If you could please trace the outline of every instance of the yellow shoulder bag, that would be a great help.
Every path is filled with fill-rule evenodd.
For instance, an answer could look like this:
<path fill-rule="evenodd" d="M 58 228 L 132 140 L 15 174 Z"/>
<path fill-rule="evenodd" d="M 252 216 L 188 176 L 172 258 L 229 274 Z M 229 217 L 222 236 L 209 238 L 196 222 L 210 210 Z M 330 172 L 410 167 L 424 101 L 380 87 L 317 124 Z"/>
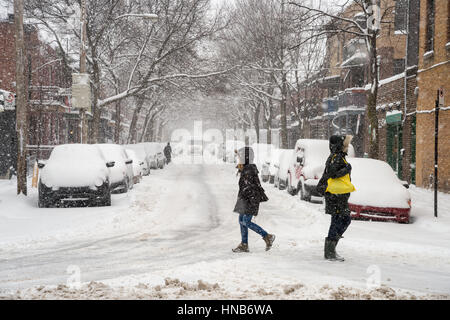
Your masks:
<path fill-rule="evenodd" d="M 334 194 L 344 194 L 353 192 L 356 190 L 354 186 L 351 182 L 349 173 L 343 176 L 338 178 L 332 179 L 334 178 L 329 178 L 327 182 L 328 185 L 326 191 L 327 192 Z M 344 161 L 347 165 L 347 162 L 344 158 Z"/>

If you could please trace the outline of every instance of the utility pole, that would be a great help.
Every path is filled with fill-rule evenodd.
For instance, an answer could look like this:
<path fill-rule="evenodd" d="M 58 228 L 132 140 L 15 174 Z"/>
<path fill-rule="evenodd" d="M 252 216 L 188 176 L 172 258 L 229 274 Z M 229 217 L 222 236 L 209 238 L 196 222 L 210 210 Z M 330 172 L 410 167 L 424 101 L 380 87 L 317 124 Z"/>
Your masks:
<path fill-rule="evenodd" d="M 27 195 L 27 151 L 28 137 L 27 114 L 27 90 L 25 78 L 25 51 L 24 38 L 23 15 L 24 5 L 22 0 L 14 0 L 15 39 L 16 59 L 16 129 L 18 145 L 17 172 L 17 194 L 23 193 L 22 194 Z"/>
<path fill-rule="evenodd" d="M 80 62 L 80 74 L 85 74 L 87 70 L 86 65 L 86 25 L 87 21 L 86 12 L 86 0 L 81 0 L 81 39 Z M 81 107 L 80 112 L 80 116 L 81 132 L 80 136 L 81 140 L 80 143 L 87 143 L 87 134 L 88 128 L 86 118 L 86 109 Z"/>
<path fill-rule="evenodd" d="M 434 171 L 434 215 L 437 219 L 438 215 L 438 145 L 439 123 L 439 113 L 440 107 L 444 107 L 444 92 L 442 87 L 437 92 L 437 98 L 435 102 L 435 148 Z"/>
<path fill-rule="evenodd" d="M 79 109 L 80 123 L 79 127 L 80 131 L 79 143 L 88 143 L 88 127 L 86 117 L 86 111 L 91 109 L 90 86 L 89 75 L 87 74 L 86 57 L 86 50 L 87 46 L 86 41 L 87 36 L 86 33 L 87 16 L 86 11 L 86 0 L 81 0 L 80 4 L 81 10 L 80 25 L 81 29 L 80 60 L 80 68 L 79 73 L 72 74 L 72 107 Z"/>
<path fill-rule="evenodd" d="M 281 115 L 280 120 L 280 124 L 281 146 L 284 150 L 288 148 L 287 119 L 287 72 L 285 69 L 285 60 L 284 62 L 285 54 L 285 0 L 281 0 L 281 27 L 280 25 L 281 33 L 281 41 L 280 56 L 282 75 L 281 94 L 282 100 L 280 104 L 280 111 Z"/>

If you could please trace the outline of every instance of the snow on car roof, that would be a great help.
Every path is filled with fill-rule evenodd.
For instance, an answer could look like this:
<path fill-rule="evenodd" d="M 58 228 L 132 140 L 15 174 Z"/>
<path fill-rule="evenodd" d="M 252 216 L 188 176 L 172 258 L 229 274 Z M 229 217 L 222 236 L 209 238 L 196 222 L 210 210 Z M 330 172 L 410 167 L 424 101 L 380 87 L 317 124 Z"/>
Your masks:
<path fill-rule="evenodd" d="M 141 158 L 141 160 L 144 160 L 146 157 L 145 149 L 143 145 L 133 144 L 127 144 L 129 145 L 124 145 L 125 148 L 131 150 L 133 150 L 136 154 L 138 158 Z"/>
<path fill-rule="evenodd" d="M 296 141 L 295 150 L 302 147 L 305 151 L 305 166 L 310 166 L 324 165 L 329 155 L 330 155 L 329 142 L 328 140 L 314 139 L 300 139 Z M 348 152 L 349 157 L 355 157 L 354 147 L 350 144 Z"/>
<path fill-rule="evenodd" d="M 351 194 L 349 201 L 352 204 L 368 206 L 388 208 L 409 208 L 408 201 L 410 197 L 409 191 L 403 186 L 393 170 L 388 163 L 379 160 L 364 158 L 347 158 L 348 162 L 352 165 L 351 179 L 353 184 L 355 185 L 356 191 Z"/>
<path fill-rule="evenodd" d="M 328 140 L 308 139 L 301 139 L 296 142 L 295 149 L 297 152 L 299 148 L 303 148 L 305 153 L 304 155 L 305 159 L 304 166 L 311 165 L 317 165 L 324 164 L 330 154 L 329 145 Z"/>
<path fill-rule="evenodd" d="M 144 146 L 145 150 L 145 152 L 149 155 L 154 155 L 158 153 L 158 152 L 162 152 L 163 148 L 160 143 L 156 142 L 147 142 L 143 143 L 139 143 Z"/>
<path fill-rule="evenodd" d="M 82 187 L 100 185 L 106 178 L 109 174 L 109 170 L 106 166 L 106 161 L 98 147 L 96 145 L 80 144 L 66 144 L 56 146 L 53 150 L 44 168 L 40 174 L 41 180 L 45 185 L 55 187 Z"/>
<path fill-rule="evenodd" d="M 103 153 L 107 160 L 119 161 L 120 160 L 125 160 L 125 156 L 124 149 L 122 146 L 114 144 L 97 144 L 100 149 Z"/>

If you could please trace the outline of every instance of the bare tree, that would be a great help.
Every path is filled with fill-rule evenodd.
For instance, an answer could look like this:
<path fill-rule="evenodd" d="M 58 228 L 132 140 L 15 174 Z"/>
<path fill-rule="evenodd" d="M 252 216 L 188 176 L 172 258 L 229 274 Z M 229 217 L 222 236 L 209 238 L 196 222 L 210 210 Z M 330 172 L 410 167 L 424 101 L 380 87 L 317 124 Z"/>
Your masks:
<path fill-rule="evenodd" d="M 378 128 L 378 119 L 376 110 L 379 82 L 379 64 L 377 50 L 377 38 L 382 23 L 389 23 L 388 18 L 395 8 L 387 4 L 386 0 L 346 0 L 342 6 L 340 12 L 331 12 L 321 8 L 310 5 L 306 5 L 303 1 L 292 1 L 288 3 L 304 12 L 311 14 L 311 19 L 317 18 L 317 16 L 326 17 L 330 20 L 320 33 L 313 36 L 327 35 L 346 34 L 364 40 L 368 56 L 368 71 L 370 87 L 367 96 L 368 99 L 367 112 L 370 128 L 369 141 L 370 146 L 369 151 L 369 157 L 374 158 L 378 158 L 379 145 Z M 292 47 L 300 46 L 304 43 L 302 42 Z"/>
<path fill-rule="evenodd" d="M 98 140 L 101 109 L 109 105 L 139 94 L 156 84 L 183 79 L 199 79 L 226 72 L 227 70 L 216 71 L 202 70 L 201 66 L 194 63 L 196 59 L 196 46 L 198 42 L 210 36 L 223 26 L 219 15 L 211 17 L 209 9 L 209 0 L 158 0 L 152 1 L 136 0 L 125 3 L 120 0 L 89 0 L 87 15 L 88 70 L 91 75 L 93 118 L 92 143 Z M 79 27 L 76 22 L 79 9 L 79 2 L 75 0 L 30 0 L 28 7 L 28 15 L 49 31 L 65 56 L 71 56 L 63 44 L 63 38 L 69 34 L 73 41 L 80 41 Z M 143 12 L 157 14 L 160 20 L 156 23 L 149 23 L 146 14 L 137 14 Z M 67 34 L 61 34 L 60 29 L 65 29 Z M 189 68 L 179 68 L 187 64 Z M 109 86 L 114 83 L 113 91 Z M 69 64 L 69 59 L 63 60 Z"/>
<path fill-rule="evenodd" d="M 17 171 L 17 194 L 22 194 L 27 195 L 27 150 L 28 136 L 27 113 L 27 85 L 25 79 L 25 70 L 24 66 L 26 65 L 25 55 L 24 34 L 23 19 L 24 5 L 23 0 L 14 0 L 14 7 L 15 31 L 16 63 L 16 127 L 18 146 Z"/>

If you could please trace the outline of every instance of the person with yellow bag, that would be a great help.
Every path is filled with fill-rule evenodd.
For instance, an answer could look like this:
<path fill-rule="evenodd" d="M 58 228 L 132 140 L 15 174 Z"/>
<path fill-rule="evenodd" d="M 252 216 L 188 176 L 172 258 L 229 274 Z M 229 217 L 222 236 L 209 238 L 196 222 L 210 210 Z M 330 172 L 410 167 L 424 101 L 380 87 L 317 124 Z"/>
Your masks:
<path fill-rule="evenodd" d="M 317 190 L 319 194 L 324 194 L 325 200 L 325 212 L 331 215 L 331 223 L 329 228 L 328 237 L 325 238 L 324 253 L 325 260 L 344 261 L 344 259 L 336 253 L 336 246 L 351 222 L 350 211 L 348 207 L 348 201 L 351 192 L 355 191 L 355 187 L 351 182 L 351 166 L 346 160 L 349 145 L 353 137 L 349 135 L 344 136 L 332 135 L 329 140 L 330 155 L 326 161 L 324 173 L 317 186 Z"/>

